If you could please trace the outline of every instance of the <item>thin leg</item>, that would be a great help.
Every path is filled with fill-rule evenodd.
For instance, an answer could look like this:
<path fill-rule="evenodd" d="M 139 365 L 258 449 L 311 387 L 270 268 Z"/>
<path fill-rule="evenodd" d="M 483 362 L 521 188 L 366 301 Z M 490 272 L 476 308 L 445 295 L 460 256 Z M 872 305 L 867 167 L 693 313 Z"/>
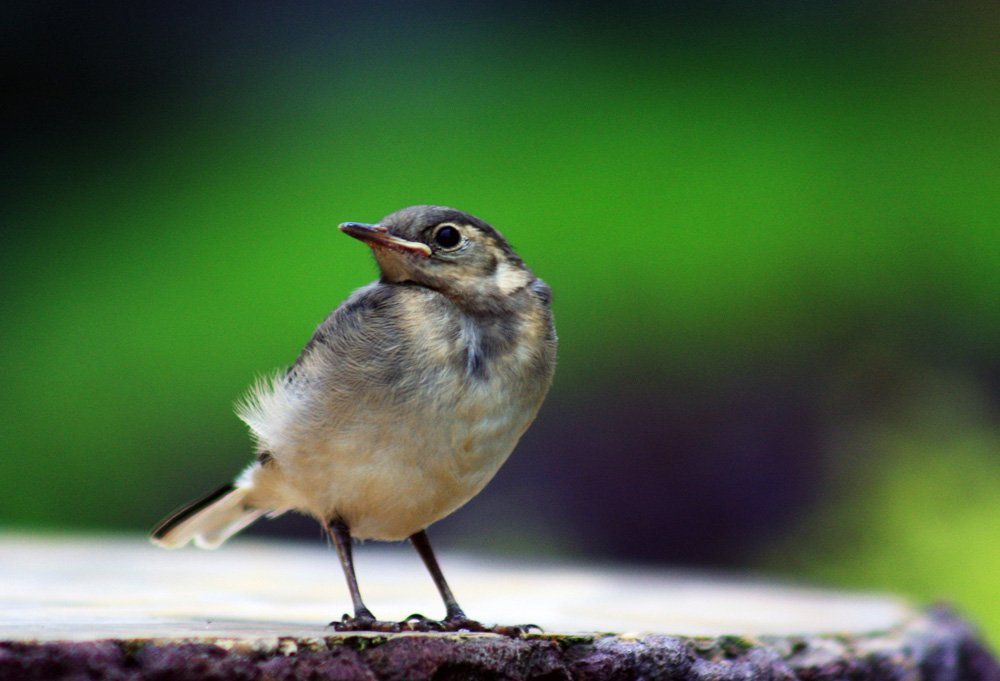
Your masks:
<path fill-rule="evenodd" d="M 352 546 L 349 527 L 340 519 L 332 521 L 329 525 L 329 531 L 335 543 L 350 593 L 355 613 L 355 619 L 363 621 L 374 621 L 375 619 L 362 600 L 356 578 L 353 562 Z"/>
<path fill-rule="evenodd" d="M 457 602 L 448 585 L 436 559 L 425 530 L 421 530 L 409 537 L 411 542 L 421 557 L 431 576 L 446 606 L 446 622 L 457 621 L 467 621 L 468 619 L 462 609 Z"/>
<path fill-rule="evenodd" d="M 425 531 L 418 532 L 411 536 L 410 540 L 423 560 L 446 606 L 446 618 L 440 623 L 419 615 L 413 615 L 401 622 L 377 621 L 362 601 L 354 570 L 351 539 L 349 528 L 342 520 L 336 520 L 329 523 L 328 528 L 336 546 L 350 592 L 355 612 L 354 619 L 345 615 L 343 620 L 330 623 L 338 631 L 377 631 L 390 633 L 404 631 L 487 631 L 514 637 L 522 637 L 535 625 L 497 626 L 486 628 L 478 622 L 469 619 L 458 604 L 448 585 L 438 564 Z"/>

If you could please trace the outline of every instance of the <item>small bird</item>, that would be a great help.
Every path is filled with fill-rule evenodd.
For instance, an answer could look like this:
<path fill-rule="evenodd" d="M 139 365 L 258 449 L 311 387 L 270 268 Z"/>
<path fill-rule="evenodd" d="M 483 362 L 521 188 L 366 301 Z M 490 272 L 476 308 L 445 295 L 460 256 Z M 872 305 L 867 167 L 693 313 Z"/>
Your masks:
<path fill-rule="evenodd" d="M 325 527 L 336 546 L 355 612 L 331 625 L 343 631 L 456 630 L 519 632 L 518 626 L 486 628 L 466 616 L 449 588 L 429 543 L 425 528 L 459 508 L 482 490 L 502 465 L 536 415 L 554 377 L 557 345 L 549 287 L 531 271 L 499 232 L 483 220 L 449 207 L 422 205 L 401 209 L 375 224 L 343 223 L 339 230 L 370 245 L 380 272 L 380 279 L 355 291 L 321 323 L 291 368 L 271 378 L 259 381 L 236 409 L 256 441 L 256 460 L 233 482 L 172 514 L 151 533 L 154 544 L 175 549 L 192 541 L 201 548 L 214 548 L 259 518 L 295 511 L 314 517 Z M 447 609 L 441 622 L 415 615 L 402 622 L 378 621 L 363 602 L 355 579 L 351 539 L 411 540 L 430 573 Z"/>

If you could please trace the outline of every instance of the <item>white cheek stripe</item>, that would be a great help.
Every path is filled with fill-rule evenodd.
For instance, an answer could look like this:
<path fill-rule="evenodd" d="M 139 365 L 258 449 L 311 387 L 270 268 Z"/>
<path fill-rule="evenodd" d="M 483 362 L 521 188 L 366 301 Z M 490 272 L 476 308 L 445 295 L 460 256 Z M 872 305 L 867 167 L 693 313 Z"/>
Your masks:
<path fill-rule="evenodd" d="M 505 261 L 500 263 L 497 267 L 493 277 L 496 284 L 502 294 L 508 295 L 514 291 L 527 285 L 528 281 L 528 274 L 522 269 L 512 267 Z"/>

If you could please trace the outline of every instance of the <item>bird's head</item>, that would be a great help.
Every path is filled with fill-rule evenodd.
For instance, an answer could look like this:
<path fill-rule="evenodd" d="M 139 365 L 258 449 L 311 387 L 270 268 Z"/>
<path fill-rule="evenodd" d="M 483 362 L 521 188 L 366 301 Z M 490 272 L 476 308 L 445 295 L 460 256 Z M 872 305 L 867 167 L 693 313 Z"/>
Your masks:
<path fill-rule="evenodd" d="M 375 224 L 345 223 L 339 226 L 343 232 L 367 243 L 372 249 L 384 280 L 395 283 L 412 282 L 438 291 L 460 304 L 473 306 L 487 299 L 500 299 L 530 284 L 536 278 L 499 232 L 486 222 L 464 212 L 441 206 L 420 205 L 402 209 L 387 216 Z"/>

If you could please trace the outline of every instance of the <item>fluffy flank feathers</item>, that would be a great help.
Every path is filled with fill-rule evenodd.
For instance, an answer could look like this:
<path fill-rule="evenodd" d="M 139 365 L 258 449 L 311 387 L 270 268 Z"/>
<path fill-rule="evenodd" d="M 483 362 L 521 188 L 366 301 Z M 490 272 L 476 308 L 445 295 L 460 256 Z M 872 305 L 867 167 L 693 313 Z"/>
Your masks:
<path fill-rule="evenodd" d="M 250 428 L 253 436 L 260 450 L 280 450 L 284 432 L 292 425 L 293 415 L 298 412 L 297 403 L 303 398 L 287 384 L 285 373 L 279 372 L 266 376 L 259 377 L 245 396 L 236 404 L 236 413 Z"/>

